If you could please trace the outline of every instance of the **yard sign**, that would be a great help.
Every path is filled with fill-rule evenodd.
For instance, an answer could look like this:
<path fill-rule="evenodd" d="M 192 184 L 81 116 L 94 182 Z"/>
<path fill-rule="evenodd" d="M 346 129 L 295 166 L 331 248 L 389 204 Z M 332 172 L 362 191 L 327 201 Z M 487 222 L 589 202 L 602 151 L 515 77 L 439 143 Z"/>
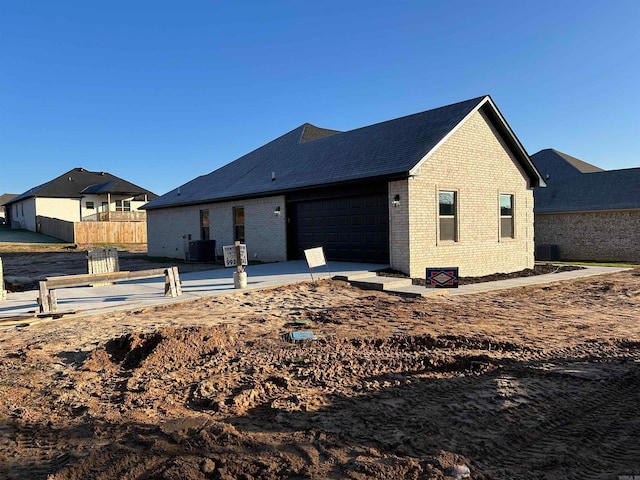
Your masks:
<path fill-rule="evenodd" d="M 224 264 L 225 267 L 237 267 L 236 250 L 235 244 L 228 246 L 223 246 Z M 240 250 L 241 262 L 242 266 L 248 266 L 248 261 L 246 244 L 240 244 Z"/>
<path fill-rule="evenodd" d="M 326 261 L 322 247 L 317 247 L 305 250 L 304 251 L 305 257 L 307 262 L 311 277 L 314 282 L 313 273 L 312 269 L 321 266 L 326 265 L 330 275 L 331 275 L 328 265 Z"/>
<path fill-rule="evenodd" d="M 437 288 L 458 288 L 458 281 L 459 277 L 458 272 L 458 267 L 448 267 L 444 268 L 426 268 L 426 286 L 429 287 L 429 286 Z"/>

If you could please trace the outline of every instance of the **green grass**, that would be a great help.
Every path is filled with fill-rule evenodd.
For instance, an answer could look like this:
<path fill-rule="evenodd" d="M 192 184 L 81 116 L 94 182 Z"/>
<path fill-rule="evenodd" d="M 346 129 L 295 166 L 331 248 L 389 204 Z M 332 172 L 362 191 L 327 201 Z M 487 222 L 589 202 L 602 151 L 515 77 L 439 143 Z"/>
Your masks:
<path fill-rule="evenodd" d="M 535 262 L 541 264 L 561 264 L 581 266 L 603 266 L 625 268 L 634 268 L 640 266 L 640 262 L 607 262 L 585 261 L 567 261 L 564 260 L 560 261 L 542 261 Z"/>

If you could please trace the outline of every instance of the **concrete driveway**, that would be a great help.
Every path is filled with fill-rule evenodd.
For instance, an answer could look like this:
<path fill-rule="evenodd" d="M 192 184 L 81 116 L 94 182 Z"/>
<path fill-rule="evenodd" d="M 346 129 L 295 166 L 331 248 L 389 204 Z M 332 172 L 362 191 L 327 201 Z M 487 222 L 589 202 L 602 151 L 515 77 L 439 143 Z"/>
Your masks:
<path fill-rule="evenodd" d="M 26 230 L 13 230 L 7 225 L 0 225 L 0 244 L 5 243 L 22 243 L 45 244 L 67 244 L 59 239 L 38 233 L 33 232 Z"/>

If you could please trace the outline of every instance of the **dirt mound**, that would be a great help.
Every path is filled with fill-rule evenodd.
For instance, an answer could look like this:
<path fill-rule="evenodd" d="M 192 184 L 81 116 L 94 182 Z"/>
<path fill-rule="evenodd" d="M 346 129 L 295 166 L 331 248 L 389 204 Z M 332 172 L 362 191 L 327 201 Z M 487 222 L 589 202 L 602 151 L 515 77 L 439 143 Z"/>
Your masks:
<path fill-rule="evenodd" d="M 216 355 L 223 346 L 229 344 L 231 340 L 230 332 L 224 327 L 207 328 L 203 327 L 191 327 L 189 328 L 180 328 L 164 329 L 157 332 L 130 334 L 108 341 L 104 348 L 109 355 L 112 362 L 121 364 L 122 368 L 127 369 L 143 368 L 150 369 L 180 369 L 204 356 Z"/>

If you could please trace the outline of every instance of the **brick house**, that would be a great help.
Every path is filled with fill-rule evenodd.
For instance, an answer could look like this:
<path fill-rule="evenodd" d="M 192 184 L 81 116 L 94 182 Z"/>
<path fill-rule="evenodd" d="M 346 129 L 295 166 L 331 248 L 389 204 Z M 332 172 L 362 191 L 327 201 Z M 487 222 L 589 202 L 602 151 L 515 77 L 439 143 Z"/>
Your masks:
<path fill-rule="evenodd" d="M 554 251 L 554 258 L 566 260 L 624 261 L 640 262 L 640 168 L 621 169 L 607 171 L 553 149 L 546 149 L 532 155 L 531 159 L 547 180 L 548 186 L 543 189 L 535 189 L 535 216 L 537 257 L 545 260 Z"/>
<path fill-rule="evenodd" d="M 304 249 L 322 245 L 329 260 L 377 262 L 415 276 L 424 276 L 425 267 L 458 266 L 464 276 L 516 271 L 533 266 L 533 187 L 544 185 L 544 181 L 490 97 L 485 96 L 345 132 L 322 129 L 307 123 L 209 174 L 197 178 L 146 204 L 149 254 L 183 258 L 188 240 L 215 240 L 218 256 L 223 246 L 238 240 L 246 242 L 250 257 L 265 261 L 280 261 L 302 258 Z"/>

